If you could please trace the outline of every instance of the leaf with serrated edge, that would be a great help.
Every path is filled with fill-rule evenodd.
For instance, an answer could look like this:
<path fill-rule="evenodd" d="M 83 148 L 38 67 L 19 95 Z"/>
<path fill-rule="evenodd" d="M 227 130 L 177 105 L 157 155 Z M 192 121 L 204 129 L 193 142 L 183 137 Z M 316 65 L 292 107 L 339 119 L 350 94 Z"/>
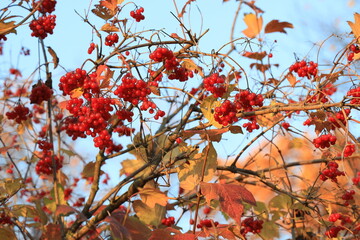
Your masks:
<path fill-rule="evenodd" d="M 294 28 L 292 24 L 288 22 L 279 22 L 279 20 L 271 20 L 265 27 L 265 33 L 279 32 L 284 33 L 288 33 L 285 30 L 285 28 Z"/>
<path fill-rule="evenodd" d="M 355 37 L 358 41 L 359 43 L 360 31 L 360 15 L 359 13 L 355 13 L 354 16 L 355 22 L 347 21 L 352 30 L 353 33 Z"/>
<path fill-rule="evenodd" d="M 201 182 L 200 185 L 202 194 L 204 195 L 209 206 L 212 200 L 219 200 L 222 210 L 231 217 L 239 224 L 241 223 L 241 218 L 243 213 L 244 207 L 242 203 L 243 201 L 251 204 L 256 206 L 256 202 L 251 192 L 248 191 L 245 187 L 238 185 L 234 184 L 230 184 L 210 183 Z"/>
<path fill-rule="evenodd" d="M 133 203 L 133 208 L 136 214 L 142 222 L 149 225 L 158 226 L 160 225 L 161 221 L 164 217 L 166 212 L 166 208 L 157 204 L 152 208 L 147 205 L 140 200 L 135 200 Z"/>
<path fill-rule="evenodd" d="M 255 14 L 249 13 L 251 14 L 246 14 L 244 18 L 244 22 L 246 23 L 247 27 L 247 29 L 243 30 L 243 34 L 249 38 L 255 38 L 260 32 L 262 28 L 263 20 L 261 16 L 258 18 Z"/>

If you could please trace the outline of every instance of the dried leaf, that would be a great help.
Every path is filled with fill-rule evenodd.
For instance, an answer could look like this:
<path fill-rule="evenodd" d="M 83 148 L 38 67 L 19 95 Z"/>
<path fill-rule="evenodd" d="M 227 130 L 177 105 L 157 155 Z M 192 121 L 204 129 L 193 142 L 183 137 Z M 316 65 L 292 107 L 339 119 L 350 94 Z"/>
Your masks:
<path fill-rule="evenodd" d="M 103 25 L 100 30 L 108 33 L 115 32 L 119 32 L 119 30 L 116 26 L 109 24 L 111 23 L 107 23 Z"/>
<path fill-rule="evenodd" d="M 241 218 L 243 213 L 244 207 L 242 203 L 243 201 L 256 206 L 256 202 L 254 198 L 252 193 L 248 191 L 245 187 L 239 185 L 233 184 L 208 183 L 207 183 L 203 182 L 200 185 L 202 193 L 205 197 L 209 206 L 212 200 L 219 200 L 220 204 L 222 210 L 236 221 L 240 226 L 241 222 Z"/>
<path fill-rule="evenodd" d="M 100 89 L 106 88 L 109 87 L 110 83 L 110 79 L 113 77 L 114 71 L 110 70 L 111 69 L 107 66 L 105 65 L 102 65 L 98 66 L 96 71 L 97 77 L 96 79 L 98 84 L 100 85 Z"/>
<path fill-rule="evenodd" d="M 185 138 L 189 138 L 196 134 L 198 134 L 200 135 L 202 139 L 207 140 L 214 141 L 219 142 L 221 139 L 222 134 L 228 131 L 230 129 L 227 127 L 225 128 L 218 129 L 202 130 L 187 130 L 182 132 L 182 136 Z"/>
<path fill-rule="evenodd" d="M 157 204 L 152 208 L 147 205 L 140 200 L 135 200 L 133 203 L 133 208 L 136 214 L 143 223 L 148 225 L 159 226 L 161 223 L 161 221 L 164 217 L 166 212 L 166 208 Z"/>
<path fill-rule="evenodd" d="M 267 55 L 266 51 L 260 52 L 250 52 L 246 51 L 241 55 L 248 58 L 259 60 L 262 60 L 266 55 L 267 57 Z"/>
<path fill-rule="evenodd" d="M 185 15 L 187 5 L 189 5 L 195 0 L 188 0 L 184 5 L 181 11 L 178 15 L 179 18 L 183 17 L 184 13 Z"/>
<path fill-rule="evenodd" d="M 45 230 L 42 235 L 41 238 L 43 240 L 61 240 L 62 238 L 61 234 L 58 234 L 61 232 L 61 228 L 60 224 L 56 224 L 50 223 L 49 224 L 45 226 Z"/>
<path fill-rule="evenodd" d="M 118 0 L 103 0 L 101 1 L 100 2 L 100 6 L 103 6 L 107 8 L 113 12 L 116 12 L 117 8 Z"/>
<path fill-rule="evenodd" d="M 58 105 L 59 108 L 64 110 L 65 108 L 66 110 L 67 102 L 69 101 L 61 101 L 63 102 L 59 102 Z"/>
<path fill-rule="evenodd" d="M 143 167 L 143 165 L 147 163 L 141 159 L 127 159 L 121 162 L 122 167 L 120 171 L 120 175 L 124 175 L 127 176 L 131 174 L 141 167 Z M 139 177 L 151 171 L 150 168 L 146 168 L 146 169 L 136 175 L 136 177 Z"/>
<path fill-rule="evenodd" d="M 0 226 L 0 235 L 2 240 L 16 240 L 18 239 L 15 234 L 13 229 L 9 227 L 3 226 L 4 225 Z"/>
<path fill-rule="evenodd" d="M 103 6 L 99 5 L 95 5 L 95 9 L 92 9 L 92 12 L 97 16 L 105 20 L 108 20 L 112 18 L 116 13 L 117 12 L 114 12 Z"/>
<path fill-rule="evenodd" d="M 58 65 L 59 61 L 59 59 L 56 53 L 52 48 L 48 46 L 47 48 L 49 53 L 52 57 L 52 60 L 54 64 L 54 69 L 56 69 Z"/>
<path fill-rule="evenodd" d="M 291 73 L 288 73 L 286 76 L 287 79 L 292 87 L 293 87 L 295 86 L 297 82 L 300 82 L 298 81 L 297 81 L 295 76 Z"/>
<path fill-rule="evenodd" d="M 149 88 L 154 95 L 161 96 L 161 94 L 159 88 L 155 86 L 151 85 L 150 84 Z"/>
<path fill-rule="evenodd" d="M 194 61 L 190 59 L 183 59 L 181 63 L 181 66 L 188 70 L 194 71 L 194 70 L 198 71 L 198 74 L 202 77 L 204 77 L 204 72 L 203 74 L 202 68 L 197 65 L 196 65 Z"/>
<path fill-rule="evenodd" d="M 261 16 L 259 18 L 254 14 L 250 13 L 245 15 L 244 20 L 247 26 L 247 29 L 243 30 L 244 35 L 248 37 L 249 38 L 255 38 L 260 32 L 262 28 L 263 20 Z"/>
<path fill-rule="evenodd" d="M 347 21 L 352 30 L 353 33 L 356 39 L 358 40 L 360 36 L 360 14 L 358 13 L 354 13 L 354 16 L 355 22 Z"/>
<path fill-rule="evenodd" d="M 5 23 L 3 18 L 0 22 L 0 35 L 10 33 L 16 33 L 15 25 L 15 21 L 7 22 Z"/>
<path fill-rule="evenodd" d="M 13 214 L 18 217 L 22 217 L 33 218 L 37 216 L 39 216 L 39 214 L 36 208 L 32 206 L 26 205 L 20 204 L 22 205 L 14 205 L 11 210 L 12 214 Z"/>
<path fill-rule="evenodd" d="M 209 96 L 204 99 L 200 106 L 200 108 L 205 117 L 209 122 L 211 125 L 217 128 L 222 128 L 223 126 L 214 119 L 214 112 L 213 112 L 215 108 L 221 105 L 222 104 L 213 97 L 214 96 Z"/>
<path fill-rule="evenodd" d="M 294 28 L 292 24 L 288 22 L 279 22 L 279 20 L 272 20 L 266 25 L 265 29 L 265 33 L 279 32 L 284 33 L 288 33 L 285 30 L 285 28 Z"/>
<path fill-rule="evenodd" d="M 59 205 L 56 207 L 55 216 L 64 215 L 62 216 L 67 216 L 76 212 L 79 212 L 76 209 L 70 206 L 66 205 Z"/>
<path fill-rule="evenodd" d="M 239 134 L 237 133 L 243 134 L 242 128 L 240 126 L 236 126 L 234 125 L 229 127 L 230 132 L 234 134 Z"/>

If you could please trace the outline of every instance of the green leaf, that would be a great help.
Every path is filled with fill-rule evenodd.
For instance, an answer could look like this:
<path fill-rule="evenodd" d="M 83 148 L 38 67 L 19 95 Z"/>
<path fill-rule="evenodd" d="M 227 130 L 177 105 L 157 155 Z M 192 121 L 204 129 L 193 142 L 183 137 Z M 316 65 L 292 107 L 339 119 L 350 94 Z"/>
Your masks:
<path fill-rule="evenodd" d="M 268 209 L 269 208 L 271 212 L 275 212 L 277 211 L 284 210 L 287 212 L 290 208 L 292 204 L 291 199 L 290 197 L 284 194 L 280 194 L 271 199 L 268 205 Z"/>
<path fill-rule="evenodd" d="M 11 210 L 11 211 L 15 216 L 20 217 L 35 218 L 33 217 L 39 216 L 39 214 L 36 208 L 32 206 L 26 205 L 14 205 Z"/>
<path fill-rule="evenodd" d="M 279 238 L 279 226 L 273 221 L 264 221 L 260 235 L 261 235 L 263 239 L 270 239 Z"/>
<path fill-rule="evenodd" d="M 6 198 L 15 194 L 24 186 L 21 179 L 3 179 L 5 180 L 0 180 L 0 199 Z"/>
<path fill-rule="evenodd" d="M 164 217 L 166 212 L 166 207 L 157 204 L 152 208 L 147 205 L 140 200 L 135 200 L 133 203 L 133 207 L 136 214 L 142 222 L 148 225 L 159 226 L 161 222 L 161 221 Z"/>
<path fill-rule="evenodd" d="M 222 104 L 213 97 L 214 96 L 209 96 L 204 99 L 200 106 L 200 108 L 205 117 L 209 122 L 211 125 L 217 128 L 222 128 L 223 126 L 214 119 L 214 109 Z"/>

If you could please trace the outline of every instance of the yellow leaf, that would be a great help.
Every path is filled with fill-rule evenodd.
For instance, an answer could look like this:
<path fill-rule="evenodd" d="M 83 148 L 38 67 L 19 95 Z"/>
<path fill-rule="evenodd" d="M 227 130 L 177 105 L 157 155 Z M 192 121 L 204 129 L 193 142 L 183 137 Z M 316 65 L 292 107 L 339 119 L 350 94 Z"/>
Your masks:
<path fill-rule="evenodd" d="M 77 88 L 71 91 L 71 97 L 74 98 L 78 98 L 78 97 L 82 96 L 83 92 L 83 89 L 81 88 Z"/>
<path fill-rule="evenodd" d="M 263 20 L 261 16 L 259 18 L 254 14 L 250 13 L 252 14 L 249 14 L 245 15 L 244 20 L 248 28 L 242 31 L 246 37 L 253 38 L 257 36 L 260 32 L 262 28 Z"/>
<path fill-rule="evenodd" d="M 12 33 L 16 33 L 15 26 L 16 28 L 15 21 L 8 22 L 6 23 L 2 21 L 0 21 L 0 35 L 3 34 Z"/>
<path fill-rule="evenodd" d="M 108 33 L 113 32 L 119 32 L 119 29 L 113 25 L 112 25 L 108 23 L 107 23 L 103 25 L 100 30 Z"/>
<path fill-rule="evenodd" d="M 139 189 L 139 193 L 142 200 L 146 205 L 152 208 L 154 208 L 156 204 L 158 204 L 162 206 L 166 206 L 167 202 L 169 198 L 167 197 L 165 193 L 161 192 L 159 189 L 153 188 L 145 187 Z"/>
<path fill-rule="evenodd" d="M 351 28 L 354 35 L 356 39 L 359 39 L 360 35 L 360 15 L 359 13 L 355 13 L 354 16 L 355 21 L 354 23 L 350 21 L 348 21 L 348 23 Z"/>

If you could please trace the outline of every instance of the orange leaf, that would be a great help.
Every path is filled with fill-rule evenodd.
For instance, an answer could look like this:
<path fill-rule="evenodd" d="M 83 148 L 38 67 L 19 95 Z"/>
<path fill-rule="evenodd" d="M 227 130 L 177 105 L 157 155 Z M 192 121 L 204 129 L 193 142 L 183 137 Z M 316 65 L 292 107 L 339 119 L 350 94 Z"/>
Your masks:
<path fill-rule="evenodd" d="M 260 52 L 250 52 L 246 51 L 241 55 L 246 57 L 249 58 L 258 60 L 262 60 L 267 54 L 266 51 Z"/>
<path fill-rule="evenodd" d="M 288 73 L 286 77 L 292 87 L 294 87 L 298 81 L 297 81 L 295 76 L 291 73 Z"/>
<path fill-rule="evenodd" d="M 279 20 L 272 20 L 266 25 L 265 29 L 265 33 L 279 32 L 286 33 L 288 33 L 283 29 L 286 28 L 293 28 L 293 25 L 291 23 L 287 22 L 279 22 Z"/>
<path fill-rule="evenodd" d="M 107 23 L 103 25 L 100 30 L 108 33 L 115 32 L 119 32 L 119 29 L 113 25 L 109 24 L 111 23 Z"/>
<path fill-rule="evenodd" d="M 71 98 L 77 98 L 81 96 L 82 96 L 83 92 L 83 89 L 81 88 L 77 88 L 71 91 Z"/>
<path fill-rule="evenodd" d="M 250 13 L 252 14 L 249 14 L 245 15 L 244 20 L 247 26 L 247 29 L 243 30 L 244 35 L 250 38 L 253 38 L 257 36 L 260 32 L 262 28 L 263 20 L 261 16 L 259 18 L 254 14 Z"/>
<path fill-rule="evenodd" d="M 100 6 L 103 6 L 107 8 L 112 11 L 115 11 L 116 7 L 117 9 L 117 4 L 118 4 L 117 0 L 102 0 L 104 1 L 100 1 Z"/>
<path fill-rule="evenodd" d="M 355 13 L 354 16 L 355 21 L 354 23 L 350 21 L 347 21 L 352 30 L 353 34 L 354 34 L 356 39 L 359 39 L 360 35 L 360 15 L 359 13 Z"/>

